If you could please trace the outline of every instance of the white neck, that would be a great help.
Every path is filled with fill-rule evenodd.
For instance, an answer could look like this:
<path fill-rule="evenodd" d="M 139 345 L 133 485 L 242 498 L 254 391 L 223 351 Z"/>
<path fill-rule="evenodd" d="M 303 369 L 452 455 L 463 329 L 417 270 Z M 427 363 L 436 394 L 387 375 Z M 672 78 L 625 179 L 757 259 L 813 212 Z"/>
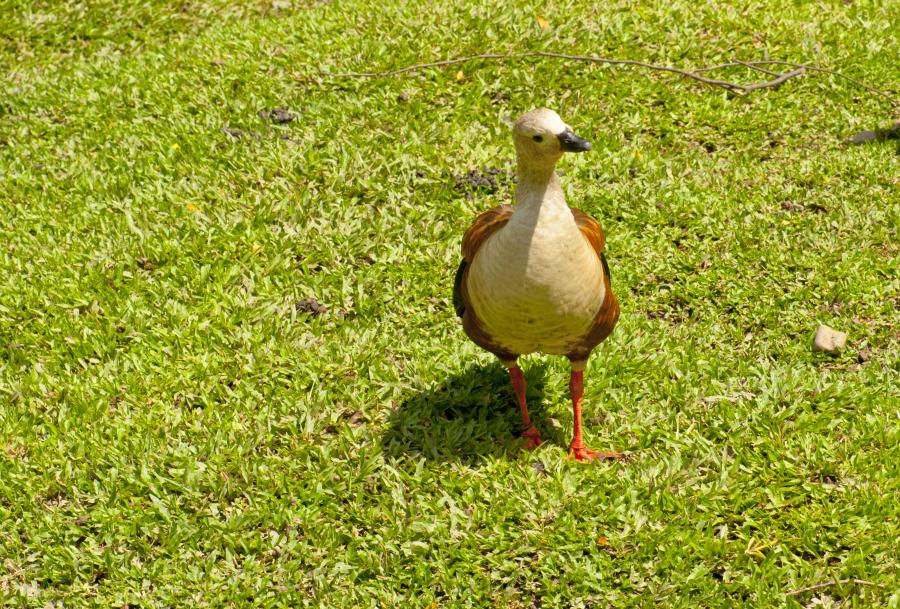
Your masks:
<path fill-rule="evenodd" d="M 516 202 L 510 224 L 518 229 L 520 239 L 522 230 L 533 229 L 537 225 L 551 219 L 557 221 L 561 218 L 571 217 L 560 182 L 555 172 L 555 163 L 530 163 L 519 157 L 517 171 L 518 177 L 515 196 Z"/>
<path fill-rule="evenodd" d="M 518 179 L 516 186 L 516 205 L 513 215 L 528 216 L 536 221 L 542 210 L 547 211 L 553 210 L 557 211 L 566 207 L 566 199 L 556 174 L 556 163 L 529 163 L 519 156 L 517 169 Z"/>

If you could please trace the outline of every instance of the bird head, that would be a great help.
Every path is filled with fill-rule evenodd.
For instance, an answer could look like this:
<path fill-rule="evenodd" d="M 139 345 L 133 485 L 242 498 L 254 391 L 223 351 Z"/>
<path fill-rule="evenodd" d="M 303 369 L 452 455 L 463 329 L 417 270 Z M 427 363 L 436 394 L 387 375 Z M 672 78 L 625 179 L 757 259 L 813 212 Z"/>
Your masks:
<path fill-rule="evenodd" d="M 513 139 L 520 160 L 529 164 L 542 165 L 554 165 L 565 152 L 582 152 L 591 150 L 590 142 L 576 135 L 570 127 L 564 123 L 557 113 L 549 109 L 541 108 L 524 113 L 515 123 L 513 127 Z"/>

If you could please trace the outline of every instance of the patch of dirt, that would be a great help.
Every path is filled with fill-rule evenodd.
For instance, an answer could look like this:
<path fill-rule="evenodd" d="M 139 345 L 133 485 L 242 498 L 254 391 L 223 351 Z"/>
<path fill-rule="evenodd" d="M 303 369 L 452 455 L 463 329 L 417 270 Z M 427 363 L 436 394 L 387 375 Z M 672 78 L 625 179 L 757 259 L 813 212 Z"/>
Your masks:
<path fill-rule="evenodd" d="M 140 257 L 135 260 L 138 267 L 142 270 L 147 271 L 151 271 L 155 269 L 157 265 L 149 259 L 145 257 Z"/>
<path fill-rule="evenodd" d="M 260 118 L 265 121 L 269 121 L 275 124 L 284 124 L 289 123 L 295 120 L 296 116 L 287 109 L 282 107 L 278 107 L 270 110 L 263 109 L 258 112 Z"/>
<path fill-rule="evenodd" d="M 241 129 L 229 127 L 223 127 L 221 131 L 235 139 L 241 139 L 247 137 L 251 137 L 255 139 L 259 139 L 260 135 L 256 132 L 251 132 L 245 131 Z"/>
<path fill-rule="evenodd" d="M 454 181 L 453 190 L 471 195 L 477 193 L 490 194 L 494 193 L 502 186 L 506 186 L 514 181 L 514 173 L 510 162 L 505 168 L 485 167 L 478 169 L 470 169 L 464 174 L 451 174 Z"/>
<path fill-rule="evenodd" d="M 781 207 L 783 211 L 790 212 L 795 212 L 802 213 L 811 211 L 817 213 L 827 212 L 829 210 L 822 205 L 814 202 L 810 203 L 803 203 L 789 200 L 782 202 Z"/>
<path fill-rule="evenodd" d="M 314 315 L 320 315 L 324 314 L 329 310 L 325 306 L 320 304 L 314 297 L 310 299 L 302 299 L 295 304 L 295 310 L 299 312 L 308 313 Z"/>
<path fill-rule="evenodd" d="M 693 306 L 687 299 L 676 295 L 664 302 L 657 308 L 646 311 L 647 318 L 653 320 L 663 320 L 672 323 L 678 324 L 687 322 L 693 316 Z"/>
<path fill-rule="evenodd" d="M 358 427 L 366 423 L 367 419 L 363 413 L 357 410 L 349 410 L 344 412 L 342 416 L 350 426 L 354 427 Z"/>

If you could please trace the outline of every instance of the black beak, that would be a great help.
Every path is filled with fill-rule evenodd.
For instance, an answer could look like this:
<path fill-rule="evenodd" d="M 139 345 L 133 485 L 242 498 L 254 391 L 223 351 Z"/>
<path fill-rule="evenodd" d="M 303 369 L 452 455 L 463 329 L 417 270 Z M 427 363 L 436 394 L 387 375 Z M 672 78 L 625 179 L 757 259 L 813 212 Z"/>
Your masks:
<path fill-rule="evenodd" d="M 567 128 L 565 131 L 557 135 L 560 143 L 561 150 L 568 152 L 582 152 L 591 150 L 592 147 L 590 142 L 576 135 L 571 129 Z"/>

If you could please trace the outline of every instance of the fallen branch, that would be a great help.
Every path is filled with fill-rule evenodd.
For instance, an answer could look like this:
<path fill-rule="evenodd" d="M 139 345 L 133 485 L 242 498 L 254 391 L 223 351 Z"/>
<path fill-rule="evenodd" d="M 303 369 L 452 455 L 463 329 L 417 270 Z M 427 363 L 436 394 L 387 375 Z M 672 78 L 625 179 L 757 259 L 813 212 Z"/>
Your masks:
<path fill-rule="evenodd" d="M 735 59 L 734 62 L 748 68 L 767 74 L 773 76 L 778 76 L 781 75 L 777 72 L 765 69 L 760 66 L 753 63 L 745 62 Z M 698 72 L 704 70 L 697 70 Z"/>
<path fill-rule="evenodd" d="M 743 91 L 747 93 L 758 89 L 777 86 L 784 82 L 790 78 L 803 74 L 806 70 L 806 67 L 804 66 L 783 74 L 772 80 L 768 81 L 745 86 L 743 87 Z"/>
<path fill-rule="evenodd" d="M 900 107 L 900 100 L 896 99 L 886 92 L 870 86 L 860 81 L 836 71 L 807 64 L 800 64 L 792 62 L 773 60 L 761 60 L 749 62 L 744 62 L 737 60 L 731 62 L 697 69 L 693 72 L 700 73 L 726 68 L 743 66 L 753 69 L 761 69 L 761 66 L 768 65 L 778 65 L 797 68 L 803 67 L 808 71 L 817 72 L 836 76 L 854 84 L 859 87 L 885 98 L 893 107 Z M 776 73 L 765 70 L 765 72 L 774 74 Z"/>
<path fill-rule="evenodd" d="M 573 55 L 541 51 L 506 54 L 488 53 L 433 62 L 417 64 L 383 72 L 337 73 L 322 73 L 323 76 L 333 78 L 376 78 L 389 77 L 428 68 L 441 67 L 479 60 L 493 60 L 500 61 L 519 58 L 540 57 L 614 65 L 633 66 L 655 71 L 668 72 L 712 86 L 721 87 L 736 93 L 745 94 L 761 89 L 776 87 L 789 79 L 800 75 L 807 71 L 814 71 L 838 76 L 886 99 L 894 106 L 900 106 L 900 102 L 888 94 L 833 70 L 804 64 L 773 60 L 745 62 L 736 60 L 728 63 L 691 70 L 687 70 L 630 59 L 613 59 L 593 56 Z M 703 73 L 730 67 L 744 67 L 775 77 L 770 80 L 748 84 L 743 84 L 702 76 Z M 762 67 L 778 65 L 794 68 L 788 72 L 780 73 Z"/>
<path fill-rule="evenodd" d="M 865 580 L 852 578 L 847 578 L 849 579 L 832 580 L 787 592 L 786 596 L 795 596 L 803 593 L 837 585 L 853 584 L 883 588 L 883 585 Z"/>
<path fill-rule="evenodd" d="M 331 77 L 355 77 L 370 78 L 395 76 L 404 73 L 432 67 L 440 67 L 478 60 L 501 60 L 532 57 L 546 57 L 577 61 L 615 65 L 630 65 L 657 71 L 662 71 L 677 74 L 713 86 L 717 86 L 736 91 L 746 91 L 749 86 L 722 80 L 706 78 L 697 73 L 672 67 L 648 63 L 636 60 L 622 59 L 612 59 L 589 56 L 572 55 L 539 51 L 513 54 L 483 54 L 435 62 L 417 64 L 384 72 L 331 74 L 324 74 Z M 772 84 L 758 83 L 749 87 L 760 88 L 784 82 L 784 75 L 779 75 L 777 83 Z"/>

